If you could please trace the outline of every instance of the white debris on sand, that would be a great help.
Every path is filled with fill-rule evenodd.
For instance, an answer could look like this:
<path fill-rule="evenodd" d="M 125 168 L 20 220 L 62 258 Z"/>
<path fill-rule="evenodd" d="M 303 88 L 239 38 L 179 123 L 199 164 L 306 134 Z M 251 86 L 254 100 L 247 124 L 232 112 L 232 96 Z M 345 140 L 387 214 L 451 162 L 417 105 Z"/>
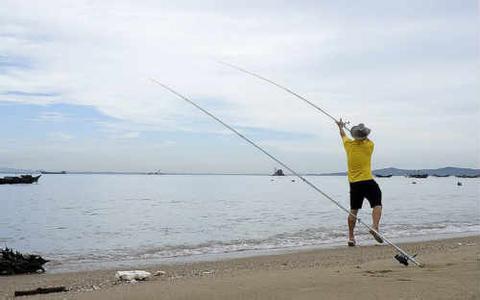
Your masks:
<path fill-rule="evenodd" d="M 117 280 L 124 281 L 132 282 L 145 280 L 151 277 L 153 275 L 152 274 L 146 271 L 140 270 L 135 270 L 131 271 L 117 271 L 115 277 Z"/>
<path fill-rule="evenodd" d="M 201 274 L 204 275 L 210 275 L 214 273 L 214 272 L 209 270 L 205 270 L 204 272 L 203 270 Z"/>
<path fill-rule="evenodd" d="M 154 276 L 165 276 L 166 274 L 166 272 L 164 271 L 158 270 L 160 271 L 156 271 L 153 275 Z"/>

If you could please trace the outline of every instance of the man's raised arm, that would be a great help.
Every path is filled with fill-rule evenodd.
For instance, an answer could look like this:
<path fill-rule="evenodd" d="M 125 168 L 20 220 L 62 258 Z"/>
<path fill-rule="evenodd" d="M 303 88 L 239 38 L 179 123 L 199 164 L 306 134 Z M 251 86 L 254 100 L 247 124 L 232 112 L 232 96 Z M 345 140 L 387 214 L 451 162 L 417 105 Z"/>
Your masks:
<path fill-rule="evenodd" d="M 344 123 L 340 117 L 340 120 L 338 121 L 336 121 L 337 126 L 338 124 L 340 136 L 342 137 L 342 138 L 346 136 L 346 134 L 344 130 L 345 122 Z"/>

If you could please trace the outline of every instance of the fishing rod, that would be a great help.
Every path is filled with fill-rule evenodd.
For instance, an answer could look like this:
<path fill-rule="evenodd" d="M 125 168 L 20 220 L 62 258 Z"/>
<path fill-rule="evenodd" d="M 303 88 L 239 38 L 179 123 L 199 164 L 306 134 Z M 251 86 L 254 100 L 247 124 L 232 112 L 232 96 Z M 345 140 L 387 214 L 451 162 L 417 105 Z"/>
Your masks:
<path fill-rule="evenodd" d="M 316 191 L 332 202 L 341 209 L 351 216 L 353 216 L 358 222 L 366 227 L 371 232 L 373 232 L 379 236 L 388 244 L 394 248 L 399 253 L 394 257 L 402 264 L 408 266 L 409 261 L 420 267 L 424 266 L 414 258 L 417 255 L 410 255 L 398 246 L 386 238 L 376 230 L 367 224 L 360 218 L 351 213 L 351 212 L 340 203 L 331 197 L 307 179 L 281 161 L 235 129 L 220 119 L 204 108 L 185 96 L 168 86 L 152 78 L 151 81 L 198 109 L 225 127 L 245 141 L 266 155 L 274 161 L 279 164 Z"/>
<path fill-rule="evenodd" d="M 337 119 L 325 110 L 320 107 L 309 100 L 288 88 L 274 81 L 255 73 L 240 67 L 229 63 L 221 61 L 216 61 L 219 63 L 237 70 L 246 74 L 250 75 L 259 79 L 267 82 L 291 94 L 306 103 L 313 107 L 317 110 L 321 112 L 337 123 Z M 350 132 L 350 129 L 346 125 L 350 123 L 348 122 L 344 122 L 346 123 L 342 125 L 346 130 Z"/>

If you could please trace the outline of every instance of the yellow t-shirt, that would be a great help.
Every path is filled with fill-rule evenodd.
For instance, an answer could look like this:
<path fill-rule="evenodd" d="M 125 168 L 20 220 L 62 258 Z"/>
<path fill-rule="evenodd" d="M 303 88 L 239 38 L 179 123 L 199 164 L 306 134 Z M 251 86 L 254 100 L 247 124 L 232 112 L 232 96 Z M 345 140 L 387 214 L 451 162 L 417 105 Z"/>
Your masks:
<path fill-rule="evenodd" d="M 344 135 L 343 140 L 343 144 L 347 155 L 348 165 L 348 176 L 349 182 L 355 182 L 369 180 L 373 179 L 371 168 L 371 158 L 373 151 L 374 147 L 374 143 L 369 139 L 361 140 L 353 140 Z"/>

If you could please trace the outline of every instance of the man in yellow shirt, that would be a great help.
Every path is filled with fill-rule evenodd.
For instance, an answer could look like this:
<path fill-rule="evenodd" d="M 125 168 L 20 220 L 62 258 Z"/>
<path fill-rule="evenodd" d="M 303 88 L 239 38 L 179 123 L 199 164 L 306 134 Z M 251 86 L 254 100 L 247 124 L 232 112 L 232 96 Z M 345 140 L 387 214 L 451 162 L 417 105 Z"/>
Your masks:
<path fill-rule="evenodd" d="M 341 119 L 337 122 L 343 142 L 344 148 L 346 152 L 348 164 L 348 178 L 350 185 L 350 207 L 352 215 L 349 215 L 348 220 L 349 233 L 348 246 L 356 246 L 354 231 L 356 220 L 358 210 L 362 208 L 364 197 L 368 200 L 372 209 L 372 227 L 379 233 L 379 224 L 382 212 L 382 194 L 380 188 L 373 178 L 371 170 L 371 158 L 375 144 L 367 138 L 370 133 L 370 129 L 364 126 L 364 124 L 360 124 L 351 128 L 351 133 L 353 140 L 347 136 L 343 128 L 345 124 Z M 383 239 L 373 231 L 369 231 L 379 243 L 383 243 Z"/>

